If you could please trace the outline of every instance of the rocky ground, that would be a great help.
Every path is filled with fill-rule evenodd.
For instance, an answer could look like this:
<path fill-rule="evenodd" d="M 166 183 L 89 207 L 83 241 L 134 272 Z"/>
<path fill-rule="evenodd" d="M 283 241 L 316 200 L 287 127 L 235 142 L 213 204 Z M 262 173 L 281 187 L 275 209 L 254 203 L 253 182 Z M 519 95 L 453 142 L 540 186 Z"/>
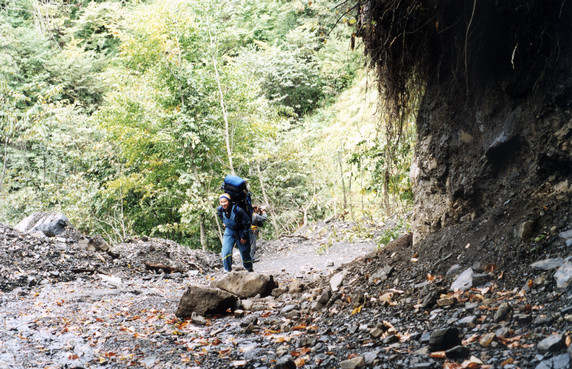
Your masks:
<path fill-rule="evenodd" d="M 236 309 L 223 314 L 179 318 L 174 314 L 189 284 L 206 287 L 223 276 L 218 255 L 189 250 L 166 240 L 136 238 L 107 250 L 94 240 L 69 236 L 39 238 L 0 224 L 0 368 L 331 368 L 570 368 L 572 307 L 570 249 L 572 245 L 572 228 L 553 230 L 554 236 L 532 260 L 500 262 L 492 255 L 477 253 L 478 245 L 468 244 L 442 252 L 437 242 L 433 253 L 416 251 L 407 235 L 378 250 L 377 243 L 385 230 L 345 222 L 335 221 L 271 242 L 260 242 L 260 261 L 254 264 L 257 272 L 272 276 L 279 283 L 270 296 L 242 298 Z"/>

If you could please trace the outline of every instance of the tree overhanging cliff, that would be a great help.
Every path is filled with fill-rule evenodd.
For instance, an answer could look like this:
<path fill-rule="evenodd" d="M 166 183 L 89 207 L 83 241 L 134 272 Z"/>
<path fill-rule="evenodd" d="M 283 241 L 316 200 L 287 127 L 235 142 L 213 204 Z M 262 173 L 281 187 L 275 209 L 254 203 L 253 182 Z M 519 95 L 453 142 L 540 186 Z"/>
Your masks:
<path fill-rule="evenodd" d="M 476 243 L 502 257 L 534 248 L 531 244 L 568 225 L 572 188 L 572 123 L 570 110 L 572 101 L 572 3 L 565 1 L 508 1 L 478 0 L 462 2 L 453 0 L 363 1 L 358 3 L 359 15 L 357 35 L 363 38 L 367 53 L 378 74 L 381 89 L 398 122 L 418 100 L 417 121 L 418 141 L 411 173 L 415 193 L 414 244 L 438 241 L 450 246 Z"/>

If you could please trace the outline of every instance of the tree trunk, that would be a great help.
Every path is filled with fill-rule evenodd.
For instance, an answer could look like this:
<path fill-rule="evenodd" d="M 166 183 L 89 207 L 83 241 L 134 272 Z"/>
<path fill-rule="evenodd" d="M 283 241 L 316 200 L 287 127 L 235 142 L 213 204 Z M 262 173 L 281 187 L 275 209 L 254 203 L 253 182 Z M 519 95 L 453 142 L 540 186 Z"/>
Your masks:
<path fill-rule="evenodd" d="M 347 198 L 345 182 L 344 178 L 343 163 L 343 146 L 341 146 L 338 152 L 338 159 L 340 171 L 340 176 L 341 184 L 343 195 L 343 209 L 342 213 L 346 212 L 347 206 Z"/>
<path fill-rule="evenodd" d="M 200 230 L 200 240 L 201 246 L 203 251 L 207 251 L 206 239 L 205 234 L 205 224 L 204 215 L 201 214 L 199 222 Z"/>
<path fill-rule="evenodd" d="M 257 162 L 257 170 L 258 176 L 266 207 L 275 231 L 275 237 L 278 238 L 279 234 L 278 230 L 278 226 L 276 222 L 276 219 L 275 214 L 273 209 L 271 209 L 269 201 L 267 196 L 264 182 L 261 170 L 260 169 L 260 164 L 261 163 Z"/>
<path fill-rule="evenodd" d="M 210 40 L 211 53 L 212 61 L 215 73 L 215 77 L 218 87 L 220 104 L 224 122 L 225 128 L 225 141 L 229 166 L 231 174 L 235 174 L 233 163 L 233 158 L 232 151 L 230 143 L 230 131 L 227 113 L 225 105 L 224 98 L 223 90 L 221 84 L 216 60 L 215 55 L 215 47 L 213 37 L 209 28 L 208 32 Z"/>

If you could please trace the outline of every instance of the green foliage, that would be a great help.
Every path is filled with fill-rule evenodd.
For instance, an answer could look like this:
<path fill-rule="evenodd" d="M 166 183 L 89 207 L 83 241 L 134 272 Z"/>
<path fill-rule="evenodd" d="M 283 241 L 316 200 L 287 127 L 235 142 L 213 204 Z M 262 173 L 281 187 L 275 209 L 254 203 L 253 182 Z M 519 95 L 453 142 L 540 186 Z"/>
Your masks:
<path fill-rule="evenodd" d="M 385 246 L 394 240 L 398 238 L 404 234 L 409 232 L 409 224 L 406 218 L 402 217 L 399 217 L 396 224 L 384 231 L 378 240 L 378 247 L 381 248 Z"/>
<path fill-rule="evenodd" d="M 209 249 L 219 248 L 214 211 L 222 178 L 230 172 L 230 159 L 237 174 L 248 178 L 255 202 L 269 201 L 270 220 L 264 235 L 292 232 L 303 224 L 348 211 L 341 206 L 342 193 L 349 192 L 349 199 L 372 197 L 371 193 L 359 195 L 362 188 L 374 189 L 378 176 L 368 177 L 364 171 L 374 169 L 375 153 L 382 143 L 360 153 L 360 161 L 347 163 L 356 146 L 353 132 L 360 128 L 368 138 L 375 129 L 368 120 L 373 111 L 370 104 L 362 109 L 363 89 L 356 93 L 354 83 L 362 61 L 359 50 L 349 51 L 350 28 L 336 23 L 335 1 L 307 2 L 236 0 L 162 1 L 60 0 L 39 2 L 11 1 L 9 7 L 0 8 L 0 222 L 14 223 L 35 210 L 63 210 L 76 227 L 87 233 L 101 234 L 114 243 L 132 234 L 166 237 L 194 247 L 200 246 L 202 229 Z M 408 146 L 404 144 L 403 149 L 401 174 L 405 173 Z M 395 191 L 405 188 L 404 177 L 395 177 Z M 342 192 L 340 178 L 355 184 Z M 351 98 L 340 93 L 352 86 Z"/>

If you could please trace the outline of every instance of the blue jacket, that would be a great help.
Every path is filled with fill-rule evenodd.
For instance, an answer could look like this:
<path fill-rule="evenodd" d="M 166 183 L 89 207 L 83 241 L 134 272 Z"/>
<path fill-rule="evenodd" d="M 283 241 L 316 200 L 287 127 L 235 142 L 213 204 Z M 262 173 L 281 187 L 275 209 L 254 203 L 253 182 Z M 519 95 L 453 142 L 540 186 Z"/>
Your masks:
<path fill-rule="evenodd" d="M 240 239 L 244 239 L 248 240 L 251 226 L 250 218 L 247 214 L 245 210 L 235 205 L 231 205 L 228 212 L 225 212 L 221 206 L 217 207 L 217 212 L 220 219 L 226 226 L 225 232 L 234 232 L 238 237 L 237 241 Z"/>

